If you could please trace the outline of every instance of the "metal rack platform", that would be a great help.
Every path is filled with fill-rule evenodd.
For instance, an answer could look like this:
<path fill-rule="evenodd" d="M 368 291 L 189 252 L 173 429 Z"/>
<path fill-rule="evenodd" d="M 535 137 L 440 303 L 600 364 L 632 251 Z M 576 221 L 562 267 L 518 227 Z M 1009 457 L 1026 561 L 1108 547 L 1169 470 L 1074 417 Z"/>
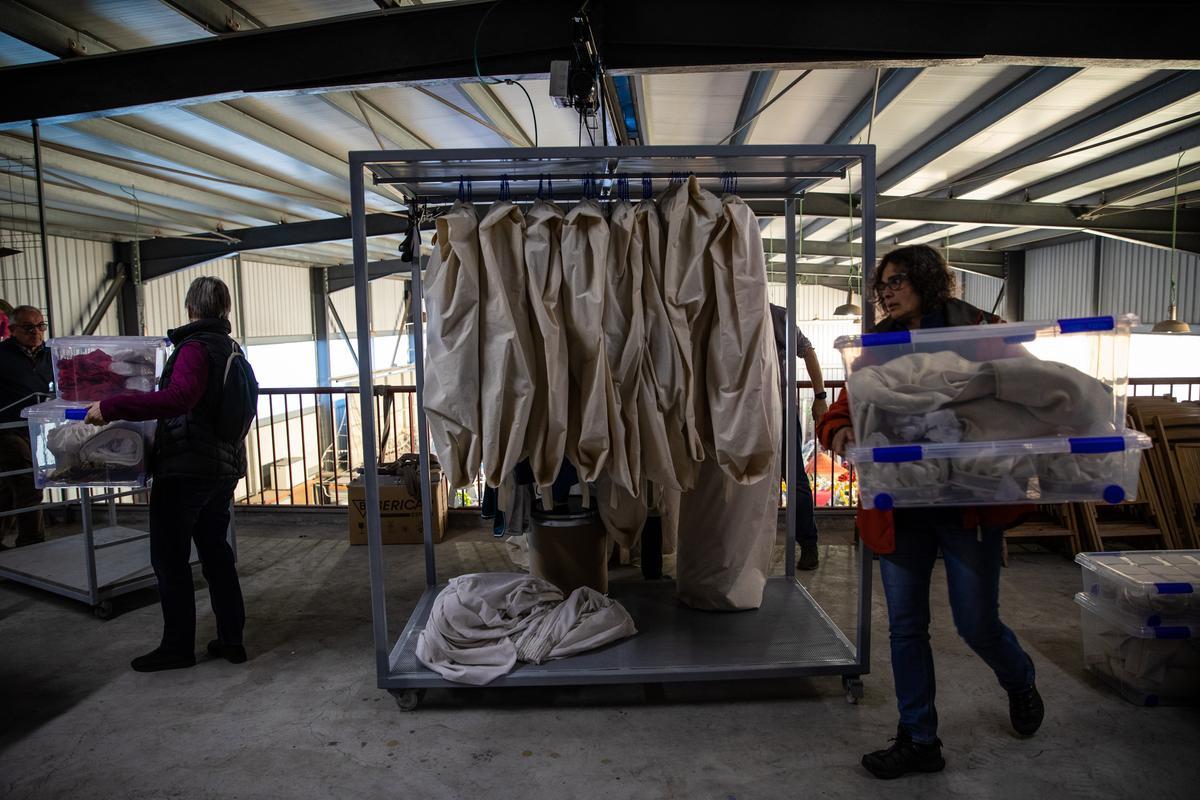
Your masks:
<path fill-rule="evenodd" d="M 109 526 L 93 530 L 96 595 L 91 594 L 89 586 L 88 544 L 84 533 L 67 536 L 32 545 L 0 552 L 0 577 L 99 607 L 105 600 L 155 585 L 156 581 L 150 562 L 148 533 L 122 526 Z M 191 563 L 197 564 L 198 560 L 193 546 Z"/>
<path fill-rule="evenodd" d="M 610 584 L 610 596 L 624 606 L 636 623 L 639 634 L 598 650 L 538 665 L 521 663 L 513 672 L 486 685 L 490 687 L 604 684 L 770 678 L 844 674 L 856 665 L 856 649 L 802 586 L 792 578 L 778 577 L 768 580 L 761 608 L 742 612 L 711 612 L 694 610 L 678 603 L 673 581 Z M 445 680 L 419 663 L 415 654 L 416 642 L 428 619 L 433 600 L 444 585 L 427 588 L 391 654 L 389 673 L 380 680 L 383 689 L 474 688 Z"/>

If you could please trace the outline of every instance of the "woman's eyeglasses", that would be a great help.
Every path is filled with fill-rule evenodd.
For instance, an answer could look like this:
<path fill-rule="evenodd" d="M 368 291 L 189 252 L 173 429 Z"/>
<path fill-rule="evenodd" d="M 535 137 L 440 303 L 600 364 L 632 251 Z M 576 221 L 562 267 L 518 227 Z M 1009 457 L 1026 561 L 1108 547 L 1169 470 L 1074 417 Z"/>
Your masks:
<path fill-rule="evenodd" d="M 36 331 L 44 332 L 49 328 L 46 322 L 35 324 L 14 324 L 12 328 L 21 330 L 26 333 L 33 333 Z"/>
<path fill-rule="evenodd" d="M 897 291 L 905 285 L 908 281 L 908 276 L 904 273 L 896 273 L 886 280 L 879 282 L 876 287 L 875 293 L 880 296 L 887 290 Z"/>

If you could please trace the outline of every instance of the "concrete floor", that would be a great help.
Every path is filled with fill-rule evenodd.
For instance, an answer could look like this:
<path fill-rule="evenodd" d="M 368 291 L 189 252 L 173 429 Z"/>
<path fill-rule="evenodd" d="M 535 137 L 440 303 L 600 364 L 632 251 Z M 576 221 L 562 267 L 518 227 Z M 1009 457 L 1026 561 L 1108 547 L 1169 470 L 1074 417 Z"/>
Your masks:
<path fill-rule="evenodd" d="M 0 796 L 7 798 L 331 798 L 388 796 L 422 798 L 663 798 L 942 797 L 1195 797 L 1200 773 L 1200 709 L 1132 707 L 1082 670 L 1077 611 L 1078 567 L 1058 554 L 1032 551 L 1014 553 L 1003 578 L 1003 615 L 1036 661 L 1047 720 L 1036 738 L 1021 741 L 1008 729 L 1006 700 L 985 665 L 956 638 L 945 602 L 944 572 L 935 571 L 934 628 L 947 771 L 888 784 L 875 781 L 857 764 L 861 753 L 884 745 L 896 726 L 884 609 L 876 572 L 873 665 L 860 706 L 847 705 L 837 678 L 727 684 L 676 684 L 648 697 L 640 686 L 569 689 L 430 692 L 419 712 L 401 713 L 388 694 L 374 687 L 366 549 L 348 547 L 341 516 L 249 513 L 239 515 L 242 581 L 249 611 L 247 665 L 204 660 L 190 670 L 144 675 L 130 671 L 128 660 L 156 644 L 161 620 L 153 590 L 119 599 L 117 618 L 100 622 L 80 605 L 11 583 L 0 583 Z M 823 519 L 822 567 L 805 582 L 840 624 L 852 623 L 855 572 L 846 519 Z M 484 529 L 455 530 L 437 550 L 443 575 L 501 567 L 506 558 Z M 423 565 L 419 547 L 388 549 L 391 617 L 401 623 L 421 592 Z M 201 588 L 198 643 L 211 639 L 214 624 Z"/>

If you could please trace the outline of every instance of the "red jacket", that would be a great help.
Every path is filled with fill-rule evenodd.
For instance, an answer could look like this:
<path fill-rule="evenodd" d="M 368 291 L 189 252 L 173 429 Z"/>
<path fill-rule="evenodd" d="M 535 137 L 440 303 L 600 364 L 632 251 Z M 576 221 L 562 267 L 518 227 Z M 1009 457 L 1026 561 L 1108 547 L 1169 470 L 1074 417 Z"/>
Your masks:
<path fill-rule="evenodd" d="M 895 550 L 895 524 L 892 512 L 878 509 L 864 509 L 859 507 L 856 519 L 859 535 L 868 548 L 878 554 L 888 554 Z M 983 506 L 979 507 L 961 507 L 963 528 L 973 528 L 980 526 L 1004 528 L 1011 527 L 1029 510 L 1022 506 Z M 835 433 L 851 423 L 848 393 L 843 389 L 835 401 L 816 426 L 816 437 L 826 449 L 830 449 Z M 951 300 L 944 311 L 946 327 L 970 324 L 996 324 L 1004 321 L 962 301 Z M 885 320 L 874 328 L 877 333 L 897 329 L 890 320 Z"/>

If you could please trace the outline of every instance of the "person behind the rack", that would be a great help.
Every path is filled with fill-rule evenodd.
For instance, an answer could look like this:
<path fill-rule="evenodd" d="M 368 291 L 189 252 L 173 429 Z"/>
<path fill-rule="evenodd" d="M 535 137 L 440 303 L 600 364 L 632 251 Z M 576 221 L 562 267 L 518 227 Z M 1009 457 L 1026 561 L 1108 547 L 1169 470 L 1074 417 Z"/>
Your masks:
<path fill-rule="evenodd" d="M 797 493 L 797 528 L 795 536 L 799 551 L 796 567 L 801 570 L 812 570 L 819 566 L 817 543 L 818 533 L 815 520 L 815 504 L 811 487 L 805 473 L 803 455 L 804 432 L 801 420 L 797 418 L 795 427 L 796 449 L 798 456 Z M 786 427 L 787 399 L 786 372 L 787 310 L 781 306 L 771 303 L 770 310 L 780 372 L 779 383 L 782 407 L 785 418 L 781 430 L 780 466 L 786 476 Z M 816 352 L 811 343 L 798 327 L 793 329 L 796 355 L 802 358 L 813 386 L 814 396 L 811 412 L 814 421 L 819 421 L 827 411 L 828 407 L 821 368 Z"/>
<path fill-rule="evenodd" d="M 15 544 L 19 547 L 44 541 L 44 520 L 40 506 L 44 493 L 36 487 L 32 470 L 32 455 L 28 430 L 20 416 L 21 409 L 49 398 L 52 373 L 51 355 L 44 342 L 47 325 L 41 311 L 34 306 L 22 305 L 13 309 L 10 320 L 10 337 L 0 342 L 0 422 L 7 426 L 0 429 L 0 472 L 19 472 L 0 479 L 0 495 L 4 510 L 34 508 L 16 517 L 17 536 Z"/>
<path fill-rule="evenodd" d="M 194 666 L 196 615 L 190 552 L 193 540 L 207 581 L 217 629 L 217 638 L 206 645 L 208 654 L 239 664 L 247 659 L 242 640 L 245 612 L 233 551 L 226 538 L 235 487 L 247 471 L 244 440 L 224 440 L 217 434 L 215 424 L 220 402 L 225 365 L 233 346 L 230 321 L 231 297 L 226 283 L 207 275 L 193 280 L 184 299 L 190 322 L 167 333 L 175 348 L 165 364 L 158 392 L 121 394 L 91 405 L 86 421 L 98 425 L 117 420 L 158 420 L 154 442 L 153 481 L 149 506 L 151 561 L 157 579 L 164 625 L 160 646 L 132 660 L 131 667 L 140 673 Z"/>
<path fill-rule="evenodd" d="M 1003 531 L 1015 523 L 1023 511 L 1020 507 L 942 507 L 858 510 L 858 526 L 864 543 L 880 557 L 880 572 L 888 609 L 892 662 L 900 719 L 896 738 L 890 747 L 864 755 L 861 764 L 878 778 L 895 778 L 910 772 L 939 772 L 944 766 L 937 729 L 933 654 L 929 639 L 931 574 L 939 547 L 943 555 L 952 614 L 958 633 L 995 673 L 1008 698 L 1011 725 L 1019 735 L 1030 736 L 1040 727 L 1045 709 L 1035 685 L 1035 665 L 997 613 Z M 895 249 L 882 258 L 871 288 L 885 317 L 873 330 L 879 332 L 998 323 L 1002 320 L 952 296 L 954 279 L 940 253 L 924 244 Z M 854 442 L 847 393 L 843 391 L 816 429 L 822 444 L 840 455 Z"/>

